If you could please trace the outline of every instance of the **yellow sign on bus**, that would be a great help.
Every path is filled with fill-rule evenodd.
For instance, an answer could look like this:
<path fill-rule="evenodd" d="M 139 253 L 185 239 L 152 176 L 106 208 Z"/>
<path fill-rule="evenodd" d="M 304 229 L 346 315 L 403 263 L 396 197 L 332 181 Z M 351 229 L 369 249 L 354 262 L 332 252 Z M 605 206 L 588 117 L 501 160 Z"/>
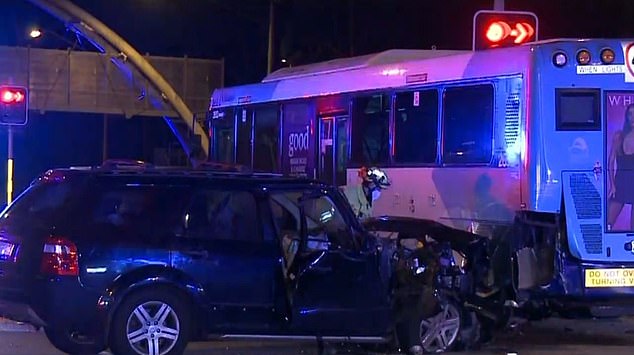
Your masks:
<path fill-rule="evenodd" d="M 626 269 L 585 269 L 585 287 L 589 288 L 606 287 L 634 287 L 634 269 L 630 268 Z"/>

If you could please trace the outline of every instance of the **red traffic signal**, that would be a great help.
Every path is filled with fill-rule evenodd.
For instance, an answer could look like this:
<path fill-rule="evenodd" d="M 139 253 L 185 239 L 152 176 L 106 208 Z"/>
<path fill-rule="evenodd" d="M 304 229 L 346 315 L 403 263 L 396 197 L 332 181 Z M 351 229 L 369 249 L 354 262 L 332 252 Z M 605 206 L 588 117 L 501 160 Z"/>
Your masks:
<path fill-rule="evenodd" d="M 530 24 L 519 22 L 515 24 L 515 28 L 512 28 L 506 21 L 494 21 L 486 28 L 486 38 L 492 43 L 499 43 L 507 38 L 512 37 L 515 44 L 523 43 L 535 33 L 534 28 Z"/>
<path fill-rule="evenodd" d="M 5 104 L 21 103 L 25 100 L 26 94 L 26 90 L 23 88 L 13 88 L 3 87 L 0 91 L 0 101 Z"/>
<path fill-rule="evenodd" d="M 512 46 L 537 40 L 538 24 L 537 16 L 533 13 L 529 12 L 503 11 L 480 11 L 475 14 L 473 22 L 473 50 L 495 48 Z"/>
<path fill-rule="evenodd" d="M 13 86 L 0 86 L 0 125 L 25 125 L 28 119 L 28 92 L 26 88 Z"/>

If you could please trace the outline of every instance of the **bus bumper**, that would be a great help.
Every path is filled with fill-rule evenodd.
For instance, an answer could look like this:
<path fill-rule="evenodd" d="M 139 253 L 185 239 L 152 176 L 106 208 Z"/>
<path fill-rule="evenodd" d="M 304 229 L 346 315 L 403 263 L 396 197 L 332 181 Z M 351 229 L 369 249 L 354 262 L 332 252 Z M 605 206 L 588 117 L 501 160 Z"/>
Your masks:
<path fill-rule="evenodd" d="M 559 265 L 560 269 L 553 282 L 542 290 L 546 292 L 547 298 L 566 308 L 582 307 L 589 309 L 594 316 L 609 316 L 634 315 L 634 263 L 602 262 L 594 262 L 582 261 L 572 258 L 561 258 Z"/>

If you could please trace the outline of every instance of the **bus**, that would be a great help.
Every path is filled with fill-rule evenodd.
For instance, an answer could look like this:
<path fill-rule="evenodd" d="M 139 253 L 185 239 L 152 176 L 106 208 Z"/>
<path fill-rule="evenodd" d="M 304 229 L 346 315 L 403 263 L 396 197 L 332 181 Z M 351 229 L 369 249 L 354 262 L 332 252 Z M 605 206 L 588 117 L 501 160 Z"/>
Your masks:
<path fill-rule="evenodd" d="M 209 116 L 211 160 L 244 165 L 258 171 L 307 176 L 341 186 L 358 183 L 357 170 L 362 166 L 378 166 L 387 172 L 393 184 L 374 205 L 374 214 L 420 217 L 493 237 L 502 230 L 511 249 L 509 275 L 520 301 L 540 299 L 540 304 L 563 309 L 582 307 L 597 315 L 618 310 L 619 315 L 628 310 L 628 300 L 634 296 L 634 80 L 634 39 L 558 39 L 479 51 L 427 50 L 389 50 L 380 53 L 280 69 L 265 77 L 260 83 L 217 89 L 212 94 Z"/>

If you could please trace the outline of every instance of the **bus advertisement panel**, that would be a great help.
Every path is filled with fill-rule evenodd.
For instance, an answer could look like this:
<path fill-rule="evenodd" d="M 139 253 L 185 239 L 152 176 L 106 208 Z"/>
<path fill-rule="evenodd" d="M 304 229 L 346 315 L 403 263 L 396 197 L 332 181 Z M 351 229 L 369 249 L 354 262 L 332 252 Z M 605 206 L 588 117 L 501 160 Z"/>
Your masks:
<path fill-rule="evenodd" d="M 606 141 L 608 158 L 607 201 L 608 210 L 607 217 L 607 227 L 609 231 L 616 232 L 634 231 L 634 211 L 631 207 L 634 203 L 634 187 L 632 183 L 634 177 L 634 91 L 606 92 Z"/>
<path fill-rule="evenodd" d="M 283 124 L 282 168 L 284 173 L 292 176 L 305 177 L 314 177 L 314 155 L 315 145 L 312 126 L 313 116 L 311 105 L 299 103 L 284 105 Z"/>

